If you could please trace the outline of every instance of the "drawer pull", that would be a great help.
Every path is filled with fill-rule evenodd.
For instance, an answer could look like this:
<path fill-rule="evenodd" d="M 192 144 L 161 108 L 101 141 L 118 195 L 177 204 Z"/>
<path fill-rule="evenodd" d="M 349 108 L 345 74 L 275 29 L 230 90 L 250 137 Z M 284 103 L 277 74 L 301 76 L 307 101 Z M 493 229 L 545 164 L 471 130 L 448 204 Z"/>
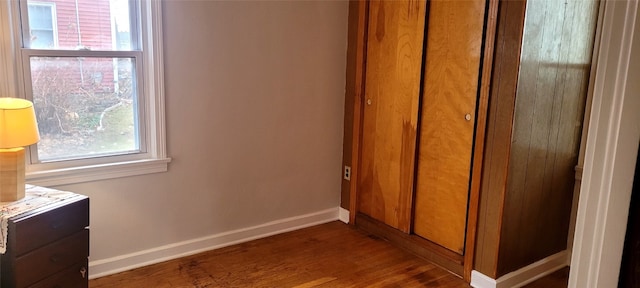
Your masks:
<path fill-rule="evenodd" d="M 83 279 L 86 278 L 86 274 L 87 270 L 86 267 L 81 267 L 80 271 L 79 271 L 81 274 Z"/>

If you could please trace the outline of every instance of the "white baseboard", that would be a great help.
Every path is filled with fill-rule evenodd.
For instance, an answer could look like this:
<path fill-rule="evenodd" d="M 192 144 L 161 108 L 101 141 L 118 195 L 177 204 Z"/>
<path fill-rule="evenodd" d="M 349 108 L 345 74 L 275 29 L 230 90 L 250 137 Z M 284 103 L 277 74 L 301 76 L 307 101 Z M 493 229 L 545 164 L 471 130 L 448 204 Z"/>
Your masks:
<path fill-rule="evenodd" d="M 497 287 L 497 281 L 494 279 L 479 272 L 475 270 L 473 270 L 471 274 L 471 281 L 470 285 L 475 288 L 493 288 Z"/>
<path fill-rule="evenodd" d="M 339 220 L 347 224 L 349 223 L 350 215 L 350 214 L 349 210 L 345 209 L 341 207 L 339 207 Z"/>
<path fill-rule="evenodd" d="M 566 266 L 567 266 L 568 255 L 567 251 L 563 251 L 538 261 L 534 263 L 513 272 L 511 272 L 497 279 L 493 279 L 477 271 L 472 271 L 470 286 L 477 288 L 514 288 L 521 287 L 547 275 L 548 275 Z"/>
<path fill-rule="evenodd" d="M 341 220 L 340 216 L 342 212 L 337 208 L 332 208 L 317 212 L 274 221 L 255 226 L 176 243 L 128 254 L 105 259 L 101 259 L 89 262 L 89 278 L 93 279 L 141 267 L 224 247 L 274 235 L 304 228 L 337 220 Z"/>

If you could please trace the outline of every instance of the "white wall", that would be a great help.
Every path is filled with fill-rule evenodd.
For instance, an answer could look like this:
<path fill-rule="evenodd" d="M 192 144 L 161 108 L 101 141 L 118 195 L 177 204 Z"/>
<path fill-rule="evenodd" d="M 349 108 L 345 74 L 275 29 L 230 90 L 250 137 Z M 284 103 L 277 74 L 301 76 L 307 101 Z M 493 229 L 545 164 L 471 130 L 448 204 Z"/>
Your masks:
<path fill-rule="evenodd" d="M 87 195 L 91 198 L 91 229 L 90 258 L 92 263 L 112 260 L 162 246 L 262 224 L 273 221 L 338 207 L 340 198 L 342 138 L 348 3 L 343 1 L 163 1 L 168 152 L 172 160 L 166 173 L 55 187 Z"/>

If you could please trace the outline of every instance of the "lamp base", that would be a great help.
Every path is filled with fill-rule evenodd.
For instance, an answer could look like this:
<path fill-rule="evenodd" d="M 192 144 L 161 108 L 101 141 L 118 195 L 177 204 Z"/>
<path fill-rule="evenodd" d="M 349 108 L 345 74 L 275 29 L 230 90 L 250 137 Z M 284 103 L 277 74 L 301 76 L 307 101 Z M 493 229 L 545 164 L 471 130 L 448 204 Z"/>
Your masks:
<path fill-rule="evenodd" d="M 0 202 L 9 202 L 19 200 L 25 196 L 25 149 L 21 147 L 20 148 L 4 149 L 0 149 Z"/>

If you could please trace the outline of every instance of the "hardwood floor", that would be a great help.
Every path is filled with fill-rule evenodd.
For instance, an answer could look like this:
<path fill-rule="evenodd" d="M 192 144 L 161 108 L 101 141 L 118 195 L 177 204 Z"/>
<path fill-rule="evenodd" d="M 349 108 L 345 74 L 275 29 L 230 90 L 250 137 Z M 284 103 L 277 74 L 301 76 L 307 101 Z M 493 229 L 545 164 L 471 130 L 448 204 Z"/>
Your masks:
<path fill-rule="evenodd" d="M 529 284 L 522 288 L 565 288 L 568 286 L 569 268 L 570 267 L 566 267 L 553 273 L 536 281 Z"/>
<path fill-rule="evenodd" d="M 90 287 L 281 287 L 436 287 L 471 287 L 456 276 L 430 263 L 392 246 L 387 242 L 350 227 L 340 222 L 332 222 L 325 224 L 236 245 L 96 279 L 90 281 Z"/>
<path fill-rule="evenodd" d="M 92 280 L 88 283 L 91 288 L 108 287 L 296 287 L 424 287 L 465 288 L 471 287 L 458 277 L 379 238 L 339 222 L 324 224 L 207 252 Z M 551 288 L 552 286 L 534 286 Z"/>

